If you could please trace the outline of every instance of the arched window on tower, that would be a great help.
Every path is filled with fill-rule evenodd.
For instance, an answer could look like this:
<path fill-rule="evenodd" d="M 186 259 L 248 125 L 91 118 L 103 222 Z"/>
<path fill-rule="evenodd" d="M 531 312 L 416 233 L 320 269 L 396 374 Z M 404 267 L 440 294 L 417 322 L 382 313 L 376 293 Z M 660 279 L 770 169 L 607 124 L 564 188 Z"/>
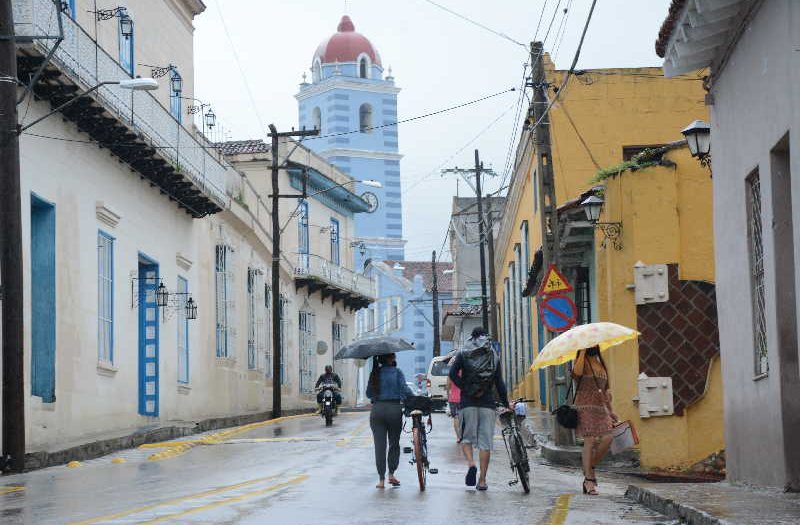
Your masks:
<path fill-rule="evenodd" d="M 319 107 L 315 107 L 312 111 L 312 125 L 313 129 L 320 130 L 321 132 L 321 111 Z"/>
<path fill-rule="evenodd" d="M 360 124 L 360 132 L 365 133 L 369 133 L 373 125 L 373 107 L 369 104 L 366 103 L 361 105 L 359 110 Z"/>
<path fill-rule="evenodd" d="M 359 74 L 360 78 L 364 78 L 364 79 L 368 78 L 368 62 L 366 58 L 362 57 L 359 61 Z"/>

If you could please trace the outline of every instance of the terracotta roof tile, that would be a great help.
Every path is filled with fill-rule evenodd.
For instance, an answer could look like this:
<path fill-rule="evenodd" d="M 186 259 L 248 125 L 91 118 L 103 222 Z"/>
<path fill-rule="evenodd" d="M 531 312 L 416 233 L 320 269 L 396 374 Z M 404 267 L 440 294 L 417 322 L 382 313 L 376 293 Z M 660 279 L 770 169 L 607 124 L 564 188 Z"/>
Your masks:
<path fill-rule="evenodd" d="M 658 38 L 655 43 L 655 51 L 659 57 L 664 58 L 666 53 L 666 48 L 670 38 L 675 28 L 677 21 L 682 10 L 686 4 L 686 0 L 672 0 L 667 16 L 662 25 L 659 32 Z"/>
<path fill-rule="evenodd" d="M 391 268 L 398 264 L 404 268 L 402 272 L 405 278 L 412 281 L 416 275 L 421 275 L 423 279 L 423 284 L 426 290 L 430 290 L 432 283 L 432 270 L 430 261 L 401 261 L 387 260 L 383 262 Z M 438 289 L 442 292 L 449 292 L 452 288 L 452 272 L 445 274 L 444 270 L 452 270 L 453 266 L 451 262 L 439 262 L 437 265 L 437 281 Z"/>
<path fill-rule="evenodd" d="M 224 155 L 250 154 L 261 153 L 269 153 L 271 147 L 259 138 L 254 140 L 245 140 L 231 141 L 216 143 L 215 146 L 219 148 Z"/>

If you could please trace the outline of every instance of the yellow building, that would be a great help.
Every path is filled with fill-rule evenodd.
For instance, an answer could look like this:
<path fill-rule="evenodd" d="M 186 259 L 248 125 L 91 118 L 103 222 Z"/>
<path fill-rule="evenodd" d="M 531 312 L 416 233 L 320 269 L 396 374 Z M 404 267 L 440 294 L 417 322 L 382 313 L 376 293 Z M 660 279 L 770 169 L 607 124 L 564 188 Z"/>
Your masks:
<path fill-rule="evenodd" d="M 644 333 L 641 342 L 625 344 L 607 353 L 615 409 L 621 417 L 632 420 L 640 431 L 642 464 L 647 467 L 684 468 L 723 448 L 721 390 L 716 333 L 713 284 L 713 246 L 711 216 L 711 182 L 707 172 L 677 142 L 681 129 L 693 120 L 707 117 L 701 80 L 695 75 L 666 79 L 660 68 L 581 70 L 570 83 L 550 112 L 552 155 L 557 199 L 560 268 L 572 283 L 578 323 L 607 320 L 637 328 Z M 548 374 L 528 372 L 530 363 L 544 343 L 544 330 L 538 317 L 535 294 L 544 272 L 541 261 L 541 228 L 535 151 L 530 135 L 525 130 L 519 143 L 506 205 L 495 245 L 497 311 L 504 372 L 515 396 L 535 399 L 543 407 L 551 407 L 562 401 L 568 385 L 568 371 L 562 367 Z M 674 415 L 639 416 L 639 373 L 672 380 Z M 660 280 L 674 300 L 636 305 L 635 274 L 647 274 L 658 263 Z M 702 304 L 704 316 L 692 310 L 692 319 L 676 321 L 677 329 L 659 317 L 662 308 L 675 317 L 676 304 L 686 306 L 683 291 Z M 599 222 L 620 223 L 622 228 L 592 226 L 581 203 L 593 194 L 606 200 Z M 555 70 L 546 58 L 548 82 L 559 85 L 564 72 Z M 703 348 L 691 354 L 693 345 Z"/>

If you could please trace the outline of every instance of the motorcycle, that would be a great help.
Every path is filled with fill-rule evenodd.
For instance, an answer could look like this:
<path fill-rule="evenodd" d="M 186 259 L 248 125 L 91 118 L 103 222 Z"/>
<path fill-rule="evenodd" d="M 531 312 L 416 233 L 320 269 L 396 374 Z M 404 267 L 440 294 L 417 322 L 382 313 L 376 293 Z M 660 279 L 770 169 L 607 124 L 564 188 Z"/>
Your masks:
<path fill-rule="evenodd" d="M 326 383 L 317 388 L 317 390 L 322 392 L 322 398 L 321 415 L 324 419 L 327 427 L 332 425 L 333 418 L 337 411 L 337 406 L 336 399 L 339 388 L 334 384 Z"/>

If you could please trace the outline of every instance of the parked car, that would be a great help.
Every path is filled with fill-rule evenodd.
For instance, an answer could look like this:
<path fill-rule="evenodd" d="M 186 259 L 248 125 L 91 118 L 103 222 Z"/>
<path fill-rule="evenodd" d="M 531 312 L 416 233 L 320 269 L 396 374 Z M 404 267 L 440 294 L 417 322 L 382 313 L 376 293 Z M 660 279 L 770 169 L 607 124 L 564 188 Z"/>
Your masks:
<path fill-rule="evenodd" d="M 444 410 L 447 405 L 447 381 L 450 368 L 449 362 L 450 356 L 441 356 L 433 358 L 429 366 L 427 383 L 429 395 L 432 400 L 434 408 Z"/>

